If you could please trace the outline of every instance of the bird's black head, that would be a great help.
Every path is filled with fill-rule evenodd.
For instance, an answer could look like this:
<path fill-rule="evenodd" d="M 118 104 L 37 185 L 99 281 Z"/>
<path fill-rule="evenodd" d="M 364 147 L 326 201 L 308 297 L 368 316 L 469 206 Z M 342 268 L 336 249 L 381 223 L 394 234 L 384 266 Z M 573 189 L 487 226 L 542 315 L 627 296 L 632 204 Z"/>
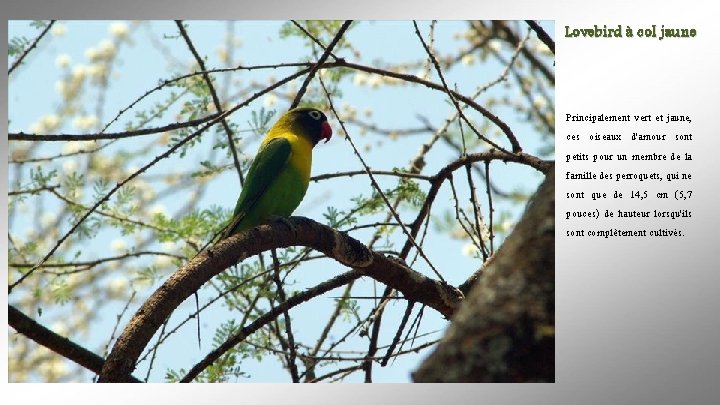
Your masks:
<path fill-rule="evenodd" d="M 314 145 L 324 138 L 327 143 L 332 135 L 332 130 L 328 122 L 326 115 L 321 111 L 317 109 L 308 107 L 301 107 L 290 110 L 290 114 L 292 114 L 292 122 L 301 127 L 304 133 L 309 135 Z"/>

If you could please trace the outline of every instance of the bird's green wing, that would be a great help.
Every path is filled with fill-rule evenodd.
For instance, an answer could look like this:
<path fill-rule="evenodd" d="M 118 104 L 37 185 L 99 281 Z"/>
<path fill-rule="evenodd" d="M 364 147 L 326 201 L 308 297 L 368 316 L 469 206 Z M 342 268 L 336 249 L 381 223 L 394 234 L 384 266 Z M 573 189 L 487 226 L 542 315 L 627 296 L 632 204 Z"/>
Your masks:
<path fill-rule="evenodd" d="M 291 144 L 287 139 L 279 137 L 271 140 L 260 150 L 251 164 L 247 174 L 245 183 L 237 202 L 233 215 L 233 219 L 226 229 L 225 236 L 235 233 L 237 224 L 253 209 L 255 205 L 278 176 L 287 165 L 291 152 Z"/>

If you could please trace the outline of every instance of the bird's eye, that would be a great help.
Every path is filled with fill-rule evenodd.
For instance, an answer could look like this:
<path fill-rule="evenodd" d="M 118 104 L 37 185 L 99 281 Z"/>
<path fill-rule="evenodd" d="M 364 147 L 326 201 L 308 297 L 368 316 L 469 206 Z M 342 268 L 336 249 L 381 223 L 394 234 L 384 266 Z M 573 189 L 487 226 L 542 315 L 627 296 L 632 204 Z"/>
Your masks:
<path fill-rule="evenodd" d="M 308 113 L 310 116 L 311 117 L 316 120 L 320 120 L 322 116 L 322 115 L 319 111 L 315 111 L 313 110 L 314 111 L 309 111 Z"/>

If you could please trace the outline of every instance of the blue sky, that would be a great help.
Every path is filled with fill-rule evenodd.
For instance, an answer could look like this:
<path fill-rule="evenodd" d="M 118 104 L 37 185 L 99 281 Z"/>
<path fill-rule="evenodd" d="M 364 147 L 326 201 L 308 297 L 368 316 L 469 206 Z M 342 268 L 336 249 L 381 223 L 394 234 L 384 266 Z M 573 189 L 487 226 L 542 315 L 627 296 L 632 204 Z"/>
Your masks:
<path fill-rule="evenodd" d="M 81 21 L 71 21 L 57 24 L 65 29 L 56 32 L 35 51 L 9 81 L 9 132 L 31 131 L 34 125 L 55 111 L 61 105 L 57 82 L 80 66 L 87 72 L 90 56 L 108 46 L 123 23 L 128 28 L 131 41 L 117 47 L 117 63 L 113 65 L 110 81 L 99 121 L 103 123 L 161 80 L 187 72 L 187 66 L 193 59 L 172 22 L 145 24 Z M 367 77 L 362 85 L 354 84 L 355 76 L 342 81 L 343 95 L 335 100 L 337 108 L 353 106 L 361 117 L 368 112 L 379 127 L 390 129 L 422 126 L 418 113 L 437 125 L 455 109 L 436 93 L 421 87 L 372 87 Z M 346 36 L 361 57 L 348 52 L 337 55 L 353 62 L 380 66 L 423 59 L 424 52 L 410 21 L 360 22 Z M 277 35 L 282 22 L 276 21 L 236 22 L 233 31 L 239 46 L 232 51 L 236 60 L 243 65 L 273 64 L 296 61 L 310 54 L 304 41 L 296 38 L 282 39 Z M 169 341 L 157 363 L 151 380 L 161 381 L 166 367 L 189 367 L 207 353 L 213 328 L 228 316 L 223 307 L 217 304 L 203 314 L 203 349 L 198 349 L 193 325 Z M 368 179 L 360 177 L 344 178 L 311 184 L 304 201 L 295 213 L 322 221 L 327 204 L 343 209 L 351 206 L 350 198 L 369 191 Z M 362 135 L 356 127 L 349 125 L 350 136 L 363 148 L 365 161 L 374 169 L 383 170 L 406 166 L 428 135 L 420 135 L 394 142 L 378 136 Z M 460 254 L 465 242 L 431 232 L 426 243 L 426 254 L 440 265 L 448 281 L 456 285 L 481 264 L 479 260 Z M 329 143 L 315 148 L 313 171 L 315 175 L 363 168 L 346 141 L 340 135 L 340 126 L 330 118 L 336 135 Z M 188 31 L 200 53 L 207 56 L 207 68 L 224 67 L 222 56 L 227 34 L 227 23 L 212 21 L 188 22 Z M 481 64 L 476 62 L 446 71 L 446 81 L 463 93 L 468 93 L 497 77 L 504 67 L 496 62 Z M 212 179 L 198 206 L 203 207 L 214 205 L 231 208 L 239 192 L 239 186 L 233 170 Z M 317 332 L 313 319 L 331 310 L 334 291 L 293 311 L 298 337 L 311 341 Z M 532 170 L 498 163 L 492 166 L 495 183 L 532 191 L 542 177 Z M 123 304 L 114 302 L 102 307 L 109 315 L 93 326 L 90 334 L 70 337 L 94 351 L 104 344 Z M 206 141 L 183 159 L 175 157 L 159 164 L 148 171 L 147 176 L 166 174 L 174 170 L 184 171 L 197 170 L 200 160 L 208 154 L 210 142 Z M 408 382 L 408 374 L 426 353 L 403 357 L 387 368 L 375 367 L 375 381 Z M 533 153 L 542 145 L 531 126 L 507 109 L 499 108 L 496 113 L 512 127 L 527 151 Z M 455 36 L 465 30 L 466 23 L 449 21 L 437 23 L 434 46 L 442 53 L 452 51 L 464 42 Z M 308 287 L 342 272 L 342 267 L 333 261 L 301 268 L 296 288 Z M 91 241 L 83 253 L 88 258 L 111 255 L 113 241 L 122 239 L 132 246 L 132 238 L 108 232 Z M 288 103 L 280 97 L 273 105 L 272 98 L 263 97 L 231 117 L 231 121 L 247 130 L 251 111 L 262 107 L 284 111 Z M 254 381 L 287 381 L 287 374 L 278 369 L 276 361 L 247 364 Z M 432 174 L 457 157 L 457 152 L 442 144 L 429 155 L 424 173 Z M 246 85 L 253 80 L 267 81 L 268 71 L 235 73 L 228 83 L 225 76 L 218 76 L 218 83 Z M 388 329 L 381 339 L 383 344 L 391 338 L 405 306 L 397 303 L 382 322 Z M 153 139 L 141 137 L 114 145 L 110 151 L 134 152 Z M 422 331 L 442 330 L 446 322 L 433 311 L 426 311 Z M 432 212 L 438 215 L 452 206 L 450 188 L 444 187 Z M 158 202 L 170 217 L 183 205 L 182 194 Z M 26 22 L 9 22 L 9 35 L 35 35 Z M 244 158 L 253 158 L 257 145 L 257 138 L 248 136 L 240 146 Z M 57 133 L 83 133 L 80 121 L 68 119 L 57 129 Z M 17 217 L 11 229 L 20 234 L 33 225 L 29 217 Z M 164 55 L 150 41 L 149 32 L 155 32 L 170 56 Z M 98 116 L 93 104 L 84 104 L 77 117 Z M 42 146 L 38 155 L 57 153 L 64 147 L 53 144 Z M 189 300 L 176 312 L 181 315 L 194 310 L 194 302 Z M 132 117 L 132 111 L 107 131 L 122 131 L 125 120 Z M 501 85 L 485 94 L 480 100 L 506 92 Z M 380 290 L 384 287 L 364 279 L 365 291 Z M 292 67 L 272 72 L 276 80 L 294 71 Z M 382 187 L 392 187 L 397 180 L 379 176 Z M 152 96 L 139 105 L 138 111 L 161 98 Z M 370 233 L 361 231 L 352 235 L 365 242 Z M 507 205 L 507 209 L 518 215 L 523 206 Z M 553 36 L 553 22 L 543 22 L 544 28 Z M 138 168 L 150 159 L 144 155 L 134 163 Z M 173 114 L 167 114 L 157 124 L 172 122 Z M 421 30 L 427 36 L 428 21 L 420 21 Z M 405 211 L 402 216 L 408 220 L 414 218 L 413 212 Z M 418 260 L 417 269 L 425 273 L 428 269 Z M 361 374 L 357 373 L 347 381 L 359 381 Z"/>

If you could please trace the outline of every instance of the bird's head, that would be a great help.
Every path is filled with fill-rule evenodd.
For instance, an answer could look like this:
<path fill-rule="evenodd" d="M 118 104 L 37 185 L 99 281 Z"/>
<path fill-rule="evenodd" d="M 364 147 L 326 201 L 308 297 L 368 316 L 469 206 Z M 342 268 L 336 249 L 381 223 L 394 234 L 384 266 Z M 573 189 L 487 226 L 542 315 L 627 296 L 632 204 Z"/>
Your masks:
<path fill-rule="evenodd" d="M 297 128 L 298 132 L 304 134 L 310 138 L 314 146 L 321 140 L 329 141 L 332 135 L 332 130 L 324 113 L 318 109 L 306 107 L 300 107 L 289 111 L 280 119 L 287 119 L 292 127 Z"/>

